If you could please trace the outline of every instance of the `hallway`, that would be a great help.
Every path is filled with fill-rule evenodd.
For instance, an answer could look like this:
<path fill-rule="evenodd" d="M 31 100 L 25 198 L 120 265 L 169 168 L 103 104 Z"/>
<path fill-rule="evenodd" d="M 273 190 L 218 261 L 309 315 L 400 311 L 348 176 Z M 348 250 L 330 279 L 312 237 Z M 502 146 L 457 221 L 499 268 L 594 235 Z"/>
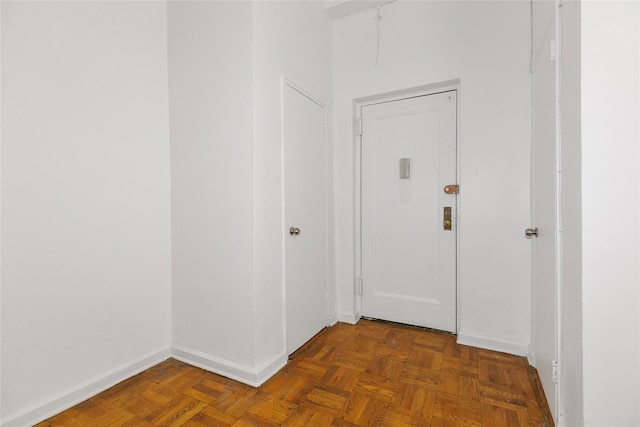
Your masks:
<path fill-rule="evenodd" d="M 542 425 L 529 365 L 536 368 L 555 425 L 573 427 L 640 426 L 640 0 L 468 1 L 395 0 L 187 1 L 51 1 L 0 1 L 0 427 L 30 427 L 53 417 L 59 425 L 85 426 L 104 425 L 239 425 L 250 419 L 264 425 L 329 423 L 335 425 Z M 382 106 L 395 100 L 454 91 L 448 127 L 436 127 L 451 149 L 446 161 L 413 140 L 413 117 L 393 129 Z M 370 296 L 447 308 L 448 327 L 372 311 Z M 325 110 L 311 126 L 303 126 L 285 100 L 289 86 Z M 298 157 L 290 162 L 289 125 L 317 138 L 311 168 Z M 447 269 L 446 292 L 399 286 L 405 277 L 432 277 L 446 263 Z M 313 327 L 296 339 L 287 335 L 310 319 L 311 309 L 294 301 L 309 277 L 319 280 L 313 291 Z M 420 225 L 370 209 L 379 190 Z M 337 325 L 292 363 L 287 355 L 326 325 Z M 454 336 L 361 321 L 377 318 L 454 332 Z M 318 228 L 286 213 L 293 201 L 318 215 Z M 420 226 L 448 235 L 447 257 L 426 248 L 436 242 Z M 309 243 L 319 227 L 314 255 L 288 251 L 288 243 Z M 312 169 L 325 178 L 311 189 L 305 188 Z M 412 209 L 438 193 L 438 208 Z M 289 177 L 305 192 L 287 196 Z M 376 145 L 382 129 L 389 137 L 384 152 Z M 396 266 L 380 277 L 375 270 L 393 260 Z M 311 208 L 307 197 L 322 198 L 322 207 Z M 383 118 L 370 123 L 372 109 Z M 288 260 L 287 251 L 305 259 Z M 292 321 L 287 310 L 302 313 Z M 294 268 L 300 279 L 287 277 Z"/>

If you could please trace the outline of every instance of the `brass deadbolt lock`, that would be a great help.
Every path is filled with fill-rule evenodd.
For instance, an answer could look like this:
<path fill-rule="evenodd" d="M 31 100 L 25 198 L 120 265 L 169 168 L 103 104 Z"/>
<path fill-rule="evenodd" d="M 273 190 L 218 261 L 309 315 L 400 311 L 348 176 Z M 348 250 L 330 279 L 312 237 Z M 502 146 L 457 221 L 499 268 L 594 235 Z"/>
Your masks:
<path fill-rule="evenodd" d="M 444 207 L 443 214 L 443 226 L 444 230 L 451 230 L 452 228 L 452 211 L 451 207 Z"/>

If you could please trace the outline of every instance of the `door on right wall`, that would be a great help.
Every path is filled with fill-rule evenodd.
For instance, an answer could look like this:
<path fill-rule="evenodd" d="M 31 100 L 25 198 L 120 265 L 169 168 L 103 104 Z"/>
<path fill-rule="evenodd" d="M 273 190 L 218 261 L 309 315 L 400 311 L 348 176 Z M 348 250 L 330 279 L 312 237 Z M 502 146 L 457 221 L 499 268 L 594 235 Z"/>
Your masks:
<path fill-rule="evenodd" d="M 440 93 L 362 106 L 361 185 L 362 294 L 362 315 L 368 317 L 456 332 L 456 269 L 457 197 L 456 192 L 457 92 L 454 90 Z"/>
<path fill-rule="evenodd" d="M 532 351 L 535 362 L 551 413 L 557 423 L 557 398 L 558 390 L 554 372 L 558 359 L 558 319 L 556 270 L 557 248 L 557 172 L 558 168 L 557 141 L 557 59 L 555 59 L 556 33 L 556 8 L 554 2 L 533 2 L 533 10 L 536 21 L 545 25 L 534 26 L 534 38 L 535 50 L 533 67 L 533 95 L 532 206 L 532 225 L 538 229 L 538 237 L 532 239 L 532 270 L 533 342 Z"/>

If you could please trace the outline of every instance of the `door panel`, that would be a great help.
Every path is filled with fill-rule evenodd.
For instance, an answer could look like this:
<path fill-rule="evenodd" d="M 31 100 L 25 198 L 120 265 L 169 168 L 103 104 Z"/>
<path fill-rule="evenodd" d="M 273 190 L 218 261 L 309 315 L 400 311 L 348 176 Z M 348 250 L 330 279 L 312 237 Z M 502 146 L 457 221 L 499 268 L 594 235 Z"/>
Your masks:
<path fill-rule="evenodd" d="M 443 192 L 445 185 L 456 184 L 456 91 L 442 93 L 365 106 L 362 109 L 362 214 L 362 272 L 363 282 L 362 311 L 365 316 L 456 332 L 456 195 Z M 451 208 L 452 230 L 444 230 L 444 207 Z M 401 159 L 409 159 L 409 177 L 401 178 Z"/>
<path fill-rule="evenodd" d="M 328 227 L 326 165 L 325 108 L 290 86 L 284 85 L 284 149 L 285 253 L 286 331 L 286 345 L 288 354 L 292 353 L 328 324 L 328 316 L 326 296 L 328 272 Z M 299 234 L 290 234 L 290 228 L 299 229 Z"/>
<path fill-rule="evenodd" d="M 532 217 L 534 226 L 538 228 L 538 237 L 533 239 L 532 256 L 533 278 L 532 284 L 533 310 L 533 349 L 536 367 L 552 414 L 557 422 L 557 387 L 553 380 L 553 363 L 558 359 L 557 336 L 557 293 L 556 289 L 557 229 L 557 106 L 556 95 L 557 85 L 556 62 L 551 60 L 550 51 L 551 42 L 555 39 L 555 6 L 553 2 L 534 2 L 534 13 L 545 25 L 545 32 L 534 34 L 540 44 L 534 64 L 533 85 L 534 102 L 533 119 Z"/>

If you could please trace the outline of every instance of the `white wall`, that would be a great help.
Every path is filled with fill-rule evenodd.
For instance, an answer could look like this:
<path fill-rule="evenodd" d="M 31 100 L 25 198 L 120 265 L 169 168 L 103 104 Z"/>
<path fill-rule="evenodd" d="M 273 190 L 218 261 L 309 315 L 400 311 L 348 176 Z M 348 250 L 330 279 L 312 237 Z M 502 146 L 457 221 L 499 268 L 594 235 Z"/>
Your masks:
<path fill-rule="evenodd" d="M 253 55 L 252 4 L 248 2 L 168 2 L 169 36 L 169 92 L 170 98 L 173 282 L 173 347 L 181 351 L 178 356 L 194 361 L 199 354 L 203 359 L 198 361 L 210 368 L 225 369 L 235 367 L 239 376 L 250 375 L 254 365 L 253 210 Z"/>
<path fill-rule="evenodd" d="M 529 4 L 525 2 L 421 2 L 399 1 L 382 8 L 380 62 L 374 67 L 376 39 L 375 12 L 371 11 L 335 21 L 333 39 L 334 61 L 335 155 L 338 312 L 342 319 L 352 318 L 357 307 L 354 297 L 354 175 L 353 100 L 361 97 L 460 78 L 461 169 L 459 274 L 458 278 L 461 315 L 460 337 L 467 342 L 523 354 L 527 353 L 530 336 L 530 242 L 523 237 L 523 230 L 529 226 L 529 165 L 530 143 Z"/>
<path fill-rule="evenodd" d="M 172 183 L 174 356 L 254 385 L 261 383 L 286 363 L 283 287 L 283 249 L 281 97 L 282 76 L 290 79 L 329 105 L 331 76 L 330 23 L 321 2 L 169 2 L 169 59 Z"/>
<path fill-rule="evenodd" d="M 2 370 L 1 368 L 2 364 L 2 341 L 1 337 L 2 325 L 2 317 L 0 314 L 0 425 L 2 422 Z M 2 60 L 1 62 L 2 54 L 2 8 L 0 4 L 0 100 L 2 99 Z M 0 254 L 1 254 L 2 240 L 2 233 L 1 229 L 2 223 L 1 216 L 2 218 L 2 175 L 0 171 Z M 2 134 L 3 136 L 2 127 L 2 102 L 0 101 L 0 169 L 2 164 Z M 0 310 L 2 306 L 1 294 L 2 296 L 2 268 L 1 255 L 0 256 Z"/>
<path fill-rule="evenodd" d="M 254 25 L 255 59 L 254 74 L 255 90 L 254 107 L 255 129 L 255 239 L 256 362 L 259 367 L 269 363 L 275 357 L 286 357 L 284 345 L 283 252 L 285 232 L 283 228 L 282 147 L 282 76 L 298 85 L 330 108 L 331 96 L 331 23 L 321 1 L 296 2 L 285 1 L 280 2 L 256 2 L 254 8 Z M 330 312 L 335 320 L 335 290 L 333 261 L 329 268 Z M 329 245 L 330 249 L 329 260 L 333 260 L 333 221 L 331 221 Z M 333 209 L 331 194 L 332 181 L 329 181 L 330 210 Z M 331 142 L 329 137 L 329 155 L 331 156 Z"/>
<path fill-rule="evenodd" d="M 584 412 L 585 426 L 640 426 L 640 357 L 639 244 L 640 134 L 638 126 L 640 89 L 639 45 L 640 31 L 639 2 L 582 2 L 582 50 L 582 214 L 584 369 Z"/>
<path fill-rule="evenodd" d="M 74 403 L 168 356 L 170 341 L 170 225 L 166 26 L 166 5 L 162 3 L 74 2 L 2 2 L 2 310 L 2 425 L 29 425 L 54 411 Z"/>

